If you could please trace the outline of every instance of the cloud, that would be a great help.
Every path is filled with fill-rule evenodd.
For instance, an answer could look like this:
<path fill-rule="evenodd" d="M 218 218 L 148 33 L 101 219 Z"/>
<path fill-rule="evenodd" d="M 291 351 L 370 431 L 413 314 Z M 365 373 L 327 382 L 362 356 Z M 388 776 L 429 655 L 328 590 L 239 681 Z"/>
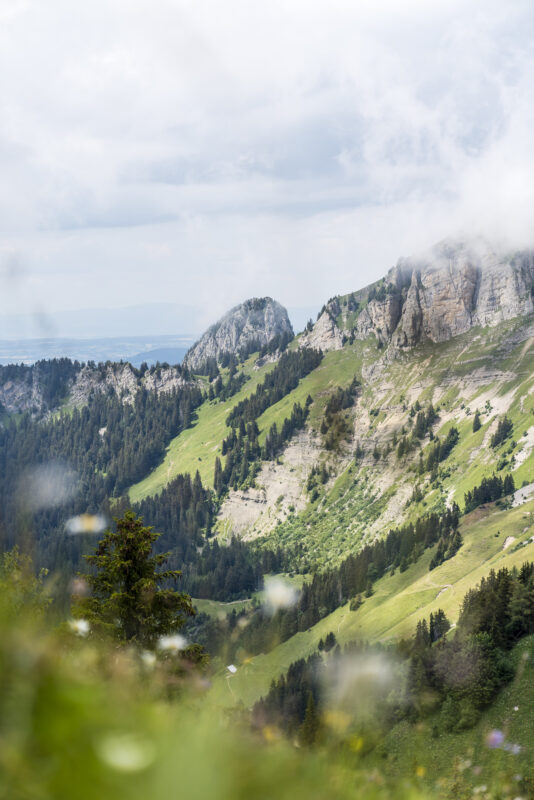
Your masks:
<path fill-rule="evenodd" d="M 359 287 L 383 273 L 398 258 L 457 231 L 488 232 L 522 244 L 532 240 L 534 168 L 531 140 L 534 92 L 533 17 L 529 1 L 476 3 L 456 0 L 356 3 L 345 0 L 281 2 L 156 0 L 152 3 L 101 0 L 75 7 L 66 0 L 12 2 L 0 14 L 0 69 L 3 76 L 0 136 L 0 257 L 24 263 L 23 289 L 2 288 L 3 311 L 43 306 L 48 310 L 130 303 L 168 301 L 200 304 L 209 320 L 249 294 L 271 294 L 287 304 L 321 304 L 328 296 Z"/>

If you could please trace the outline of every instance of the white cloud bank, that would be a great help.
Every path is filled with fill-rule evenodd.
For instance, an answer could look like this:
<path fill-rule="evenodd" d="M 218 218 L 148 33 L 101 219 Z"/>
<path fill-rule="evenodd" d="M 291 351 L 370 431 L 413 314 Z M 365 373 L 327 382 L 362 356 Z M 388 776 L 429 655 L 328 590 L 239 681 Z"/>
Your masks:
<path fill-rule="evenodd" d="M 0 311 L 53 310 L 166 301 L 203 305 L 207 322 L 231 305 L 252 294 L 269 294 L 290 305 L 320 304 L 333 294 L 353 290 L 382 274 L 395 260 L 458 230 L 502 236 L 517 245 L 534 241 L 534 57 L 531 46 L 534 29 L 533 3 L 456 0 L 364 1 L 320 0 L 94 0 L 85 4 L 64 0 L 7 0 L 0 12 L 0 269 L 3 278 Z"/>

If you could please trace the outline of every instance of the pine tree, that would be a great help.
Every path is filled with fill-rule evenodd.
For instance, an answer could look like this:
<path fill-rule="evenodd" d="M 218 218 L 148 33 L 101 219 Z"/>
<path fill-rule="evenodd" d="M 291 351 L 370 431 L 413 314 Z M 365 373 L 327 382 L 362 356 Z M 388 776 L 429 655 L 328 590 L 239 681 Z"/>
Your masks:
<path fill-rule="evenodd" d="M 430 641 L 432 642 L 439 641 L 451 627 L 450 623 L 442 609 L 438 609 L 438 611 L 434 614 L 431 613 L 430 618 L 429 629 Z"/>
<path fill-rule="evenodd" d="M 176 631 L 184 624 L 184 615 L 191 616 L 195 614 L 189 595 L 177 592 L 170 588 L 160 588 L 161 583 L 175 582 L 181 574 L 178 570 L 157 571 L 168 561 L 168 553 L 152 555 L 152 549 L 160 534 L 156 533 L 131 511 L 127 511 L 122 518 L 115 518 L 116 531 L 107 530 L 98 545 L 94 555 L 84 556 L 95 571 L 81 576 L 91 588 L 91 595 L 87 598 L 76 598 L 73 613 L 88 620 L 95 631 L 112 635 L 122 641 L 129 641 L 144 647 L 153 647 L 159 637 Z"/>
<path fill-rule="evenodd" d="M 301 743 L 306 746 L 311 746 L 317 742 L 320 726 L 320 721 L 314 700 L 312 691 L 309 691 L 305 717 L 300 729 L 299 736 Z"/>
<path fill-rule="evenodd" d="M 333 632 L 329 632 L 326 637 L 324 644 L 324 649 L 327 653 L 328 652 L 336 645 L 337 641 L 334 633 Z"/>
<path fill-rule="evenodd" d="M 481 427 L 480 412 L 477 410 L 474 417 L 473 422 L 472 430 L 474 432 L 478 431 Z"/>

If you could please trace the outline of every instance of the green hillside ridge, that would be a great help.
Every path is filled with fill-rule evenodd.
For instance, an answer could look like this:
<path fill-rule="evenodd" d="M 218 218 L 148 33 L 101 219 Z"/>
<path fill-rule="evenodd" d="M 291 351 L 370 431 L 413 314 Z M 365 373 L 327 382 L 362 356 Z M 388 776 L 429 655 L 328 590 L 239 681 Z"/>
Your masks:
<path fill-rule="evenodd" d="M 437 776 L 447 776 L 447 781 L 441 785 L 441 790 L 455 788 L 456 796 L 469 796 L 476 787 L 486 786 L 486 791 L 492 791 L 494 785 L 502 784 L 503 774 L 508 777 L 509 786 L 515 790 L 514 796 L 520 796 L 520 786 L 523 779 L 532 779 L 532 758 L 534 750 L 534 636 L 527 636 L 516 645 L 510 655 L 516 674 L 514 680 L 501 690 L 494 703 L 484 712 L 474 728 L 462 732 L 441 733 L 438 739 L 433 738 L 433 716 L 416 725 L 403 722 L 395 726 L 380 745 L 363 763 L 368 768 L 375 766 L 387 772 L 390 777 L 412 777 L 417 772 L 429 788 L 435 786 Z M 513 753 L 489 748 L 487 744 L 488 733 L 493 730 L 502 730 L 506 742 L 520 746 L 520 752 Z"/>
<path fill-rule="evenodd" d="M 497 470 L 513 473 L 517 488 L 534 477 L 534 448 L 528 432 L 534 425 L 534 342 L 525 336 L 525 319 L 516 319 L 491 328 L 477 329 L 440 344 L 424 343 L 409 351 L 391 354 L 378 349 L 376 339 L 348 343 L 340 350 L 326 352 L 320 365 L 303 379 L 295 389 L 257 418 L 262 445 L 273 422 L 280 428 L 295 403 L 304 404 L 309 394 L 313 399 L 306 427 L 318 436 L 327 401 L 337 387 L 347 387 L 356 375 L 362 386 L 350 415 L 354 429 L 353 441 L 342 444 L 340 453 L 323 451 L 319 459 L 327 464 L 331 477 L 326 485 L 318 487 L 319 497 L 298 514 L 291 514 L 259 541 L 269 546 L 298 543 L 306 554 L 304 568 L 338 562 L 361 544 L 385 533 L 394 524 L 443 507 L 454 500 L 462 507 L 465 493 Z M 253 355 L 242 368 L 250 378 L 238 394 L 225 402 L 207 401 L 200 406 L 195 423 L 171 442 L 163 462 L 148 476 L 128 491 L 132 503 L 160 491 L 177 473 L 198 470 L 205 485 L 212 486 L 214 461 L 227 434 L 226 415 L 235 404 L 252 393 L 268 371 L 274 368 L 271 362 L 256 369 Z M 440 465 L 437 479 L 430 483 L 429 474 L 417 475 L 419 449 L 425 456 L 431 445 L 427 435 L 408 456 L 397 459 L 394 445 L 404 430 L 409 437 L 414 420 L 410 413 L 416 401 L 424 408 L 431 400 L 440 414 L 433 433 L 443 439 L 452 425 L 458 429 L 461 438 L 445 462 Z M 489 445 L 490 430 L 505 412 L 513 423 L 513 435 L 494 451 Z M 481 413 L 482 428 L 473 434 L 472 421 L 476 409 Z M 231 520 L 226 519 L 220 529 L 225 538 L 232 530 Z M 421 500 L 410 502 L 415 487 L 423 494 Z M 365 452 L 363 458 L 353 458 L 357 446 Z M 376 462 L 371 453 L 379 452 Z M 290 347 L 298 347 L 298 339 Z"/>
<path fill-rule="evenodd" d="M 424 489 L 424 500 L 406 506 L 407 498 L 395 503 L 395 513 L 371 530 L 371 539 L 390 528 L 393 519 L 414 519 L 423 513 L 441 508 L 454 500 L 462 507 L 465 493 L 498 468 L 512 472 L 517 486 L 534 478 L 534 453 L 524 434 L 534 425 L 534 399 L 530 393 L 534 386 L 534 354 L 530 342 L 515 344 L 499 359 L 494 349 L 519 327 L 516 321 L 485 332 L 484 342 L 480 331 L 472 331 L 451 341 L 437 345 L 426 345 L 400 357 L 385 367 L 379 387 L 370 386 L 363 381 L 362 394 L 356 405 L 356 414 L 364 415 L 372 409 L 380 413 L 370 418 L 363 435 L 356 437 L 368 456 L 349 465 L 333 484 L 329 485 L 320 500 L 296 517 L 278 526 L 267 539 L 286 544 L 309 537 L 311 551 L 316 558 L 329 562 L 341 559 L 358 541 L 366 538 L 370 524 L 377 521 L 384 510 L 391 510 L 391 501 L 397 491 L 418 485 Z M 441 416 L 433 430 L 443 439 L 453 425 L 459 429 L 460 439 L 447 460 L 440 467 L 439 479 L 430 486 L 427 476 L 418 477 L 415 470 L 419 449 L 399 460 L 393 449 L 386 459 L 380 458 L 376 464 L 369 457 L 374 442 L 391 443 L 394 430 L 410 432 L 409 408 L 417 399 L 422 406 L 432 399 Z M 497 369 L 517 371 L 509 380 L 490 382 L 472 392 L 465 391 L 465 400 L 460 393 L 466 365 L 470 362 L 474 351 L 477 355 L 477 368 Z M 496 422 L 501 403 L 514 426 L 513 436 L 493 451 L 485 442 L 490 427 Z M 476 408 L 482 412 L 482 428 L 474 434 L 471 427 Z M 529 448 L 523 462 L 517 467 L 512 459 L 525 447 Z M 487 394 L 494 398 L 488 412 L 484 400 Z M 430 446 L 428 437 L 420 443 L 424 454 Z M 389 485 L 381 490 L 386 478 Z M 358 347 L 357 343 L 343 349 Z"/>
<path fill-rule="evenodd" d="M 212 692 L 215 700 L 223 705 L 231 705 L 240 701 L 248 707 L 268 691 L 271 681 L 287 670 L 291 663 L 316 651 L 320 639 L 333 630 L 340 645 L 354 640 L 383 641 L 405 637 L 413 634 L 418 620 L 427 617 L 441 607 L 453 623 L 457 620 L 460 605 L 465 593 L 493 569 L 517 566 L 534 558 L 534 543 L 528 541 L 534 534 L 534 499 L 516 508 L 500 510 L 494 504 L 476 510 L 462 519 L 460 527 L 464 543 L 457 555 L 431 571 L 427 568 L 435 548 L 430 549 L 404 572 L 397 570 L 393 576 L 388 574 L 374 584 L 374 592 L 357 611 L 350 611 L 348 603 L 324 618 L 309 630 L 295 635 L 269 652 L 250 658 L 243 654 L 243 661 L 236 674 L 230 678 L 222 674 L 216 678 Z M 517 540 L 503 551 L 504 543 L 510 535 Z"/>
<path fill-rule="evenodd" d="M 181 472 L 194 472 L 198 469 L 204 483 L 211 486 L 216 456 L 221 454 L 222 441 L 228 434 L 229 430 L 225 423 L 228 413 L 237 403 L 251 395 L 267 373 L 276 365 L 272 362 L 256 368 L 257 353 L 246 361 L 242 371 L 250 378 L 236 395 L 224 402 L 206 400 L 197 411 L 197 418 L 189 428 L 179 434 L 170 444 L 163 462 L 141 482 L 130 488 L 129 497 L 132 502 L 138 502 L 145 497 L 156 494 L 174 477 Z M 354 376 L 361 372 L 362 357 L 360 353 L 362 342 L 359 347 L 326 353 L 319 367 L 299 382 L 299 386 L 288 395 L 265 411 L 257 420 L 260 431 L 260 443 L 264 443 L 269 427 L 275 422 L 280 428 L 285 418 L 290 416 L 294 403 L 304 404 L 309 393 L 316 400 L 310 412 L 309 425 L 318 428 L 329 393 L 339 386 L 347 386 Z M 370 343 L 363 350 L 376 352 L 376 348 Z"/>
<path fill-rule="evenodd" d="M 129 493 L 130 501 L 134 503 L 159 492 L 179 473 L 189 473 L 194 474 L 198 470 L 204 485 L 211 486 L 213 478 L 215 459 L 221 452 L 221 444 L 228 431 L 225 423 L 228 413 L 235 404 L 252 394 L 265 375 L 274 365 L 270 363 L 255 369 L 255 358 L 248 358 L 242 370 L 249 378 L 240 391 L 231 398 L 223 402 L 206 400 L 199 408 L 194 423 L 172 440 L 167 450 L 163 462 L 142 481 L 130 488 Z"/>
<path fill-rule="evenodd" d="M 374 339 L 367 342 L 359 342 L 357 346 L 348 346 L 338 351 L 326 352 L 320 365 L 312 372 L 300 381 L 299 386 L 277 403 L 268 408 L 258 419 L 258 424 L 261 432 L 259 441 L 263 441 L 271 425 L 275 423 L 280 427 L 284 419 L 290 415 L 294 403 L 304 404 L 308 395 L 314 400 L 308 420 L 308 426 L 316 432 L 319 428 L 324 412 L 325 406 L 330 395 L 338 387 L 346 388 L 355 376 L 361 379 L 362 364 L 377 355 Z"/>

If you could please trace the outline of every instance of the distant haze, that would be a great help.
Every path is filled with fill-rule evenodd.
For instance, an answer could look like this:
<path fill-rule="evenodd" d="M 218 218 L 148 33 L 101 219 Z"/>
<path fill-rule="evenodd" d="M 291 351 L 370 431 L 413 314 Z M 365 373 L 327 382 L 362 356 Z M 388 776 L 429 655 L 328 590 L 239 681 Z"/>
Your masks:
<path fill-rule="evenodd" d="M 86 309 L 73 312 L 59 312 L 53 315 L 6 315 L 0 318 L 0 364 L 29 363 L 42 359 L 65 357 L 81 361 L 129 360 L 137 368 L 144 360 L 150 365 L 157 362 L 180 363 L 191 345 L 215 319 L 209 320 L 208 325 L 204 325 L 205 314 L 202 309 L 168 304 L 147 305 L 114 309 Z M 314 307 L 297 307 L 287 309 L 295 332 L 303 330 L 308 319 L 316 317 L 318 309 Z"/>
<path fill-rule="evenodd" d="M 69 338 L 100 338 L 127 336 L 194 335 L 200 331 L 200 313 L 194 307 L 160 303 L 109 309 L 99 308 L 52 312 L 37 312 L 33 314 L 3 315 L 0 319 L 0 339 Z"/>
<path fill-rule="evenodd" d="M 133 337 L 184 336 L 188 338 L 195 338 L 202 334 L 207 327 L 217 321 L 218 315 L 210 317 L 206 309 L 196 306 L 184 306 L 160 303 L 109 309 L 99 308 L 68 311 L 14 315 L 6 314 L 0 316 L 0 342 L 10 340 L 47 339 L 92 339 L 116 337 Z M 310 317 L 315 318 L 320 307 L 313 306 L 287 308 L 295 332 L 301 331 Z M 243 296 L 241 300 L 249 299 Z"/>

